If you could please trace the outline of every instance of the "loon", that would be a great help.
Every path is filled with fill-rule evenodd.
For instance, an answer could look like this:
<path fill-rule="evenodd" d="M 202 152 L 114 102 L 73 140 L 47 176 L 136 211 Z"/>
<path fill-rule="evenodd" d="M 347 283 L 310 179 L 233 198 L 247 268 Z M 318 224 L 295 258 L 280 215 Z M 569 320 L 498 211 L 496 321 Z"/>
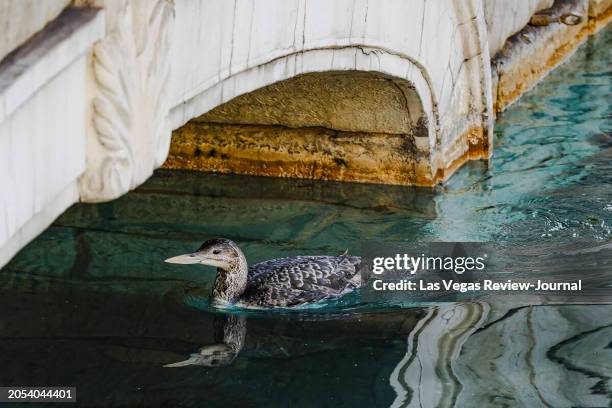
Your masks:
<path fill-rule="evenodd" d="M 249 267 L 245 256 L 236 243 L 228 239 L 216 238 L 205 241 L 197 251 L 169 258 L 164 262 L 176 264 L 201 264 L 217 267 L 217 272 L 212 292 L 210 296 L 211 303 L 219 305 L 234 305 L 246 307 L 290 307 L 314 303 L 322 300 L 341 296 L 361 286 L 361 276 L 358 270 L 362 258 L 345 254 L 338 256 L 299 256 L 268 260 L 253 265 Z"/>

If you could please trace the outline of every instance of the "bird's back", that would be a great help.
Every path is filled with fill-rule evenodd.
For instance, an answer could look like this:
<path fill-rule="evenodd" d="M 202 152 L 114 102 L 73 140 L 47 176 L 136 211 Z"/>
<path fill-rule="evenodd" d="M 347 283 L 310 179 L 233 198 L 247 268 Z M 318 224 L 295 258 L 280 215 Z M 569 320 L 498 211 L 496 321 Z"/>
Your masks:
<path fill-rule="evenodd" d="M 362 285 L 358 268 L 362 258 L 353 256 L 343 255 L 341 256 L 300 256 L 268 260 L 249 267 L 247 289 L 239 301 L 244 304 L 255 306 L 292 306 L 319 301 L 327 298 L 339 296 L 348 292 Z"/>

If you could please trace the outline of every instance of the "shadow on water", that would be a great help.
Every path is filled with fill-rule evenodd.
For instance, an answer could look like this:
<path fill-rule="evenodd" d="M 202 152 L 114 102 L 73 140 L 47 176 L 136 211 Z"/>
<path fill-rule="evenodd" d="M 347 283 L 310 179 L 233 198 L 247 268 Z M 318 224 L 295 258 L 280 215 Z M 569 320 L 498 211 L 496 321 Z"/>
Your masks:
<path fill-rule="evenodd" d="M 566 248 L 578 243 L 584 252 L 610 246 L 612 215 L 612 175 L 610 43 L 612 32 L 609 28 L 587 42 L 568 63 L 558 69 L 498 119 L 494 155 L 489 166 L 471 162 L 436 190 L 160 171 L 139 189 L 111 203 L 74 206 L 2 270 L 0 282 L 0 385 L 77 385 L 80 406 L 306 406 L 420 406 L 465 407 L 506 406 L 531 407 L 610 406 L 612 399 L 612 305 L 536 304 L 506 297 L 428 304 L 401 302 L 364 305 L 357 294 L 324 307 L 292 311 L 215 310 L 206 304 L 213 280 L 212 269 L 164 264 L 164 258 L 193 250 L 209 237 L 222 235 L 238 242 L 251 263 L 278 257 L 306 254 L 359 254 L 362 242 L 372 240 L 390 244 L 437 241 L 491 242 L 506 248 L 527 269 L 536 247 Z M 574 277 L 584 272 L 580 265 L 567 264 L 565 270 Z M 180 368 L 163 367 L 183 361 Z"/>

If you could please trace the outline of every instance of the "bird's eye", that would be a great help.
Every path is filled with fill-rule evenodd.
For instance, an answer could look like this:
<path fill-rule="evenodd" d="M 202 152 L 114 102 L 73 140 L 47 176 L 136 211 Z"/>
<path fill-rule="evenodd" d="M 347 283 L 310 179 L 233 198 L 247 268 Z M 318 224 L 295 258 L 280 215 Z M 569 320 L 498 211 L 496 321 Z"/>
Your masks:
<path fill-rule="evenodd" d="M 213 254 L 219 254 L 221 251 L 217 249 L 215 250 L 213 250 Z"/>

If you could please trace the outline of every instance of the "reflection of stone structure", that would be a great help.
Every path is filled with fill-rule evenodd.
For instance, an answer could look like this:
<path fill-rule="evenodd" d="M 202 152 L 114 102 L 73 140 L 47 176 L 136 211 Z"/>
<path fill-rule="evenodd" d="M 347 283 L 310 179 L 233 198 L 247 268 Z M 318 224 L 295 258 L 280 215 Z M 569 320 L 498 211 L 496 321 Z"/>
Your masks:
<path fill-rule="evenodd" d="M 417 325 L 408 338 L 406 355 L 393 372 L 390 382 L 397 395 L 393 407 L 422 407 L 453 407 L 461 390 L 461 379 L 457 377 L 452 363 L 458 358 L 464 344 L 477 329 L 481 326 L 488 316 L 488 305 L 477 303 L 443 303 L 438 306 L 429 308 L 426 315 Z"/>
<path fill-rule="evenodd" d="M 570 52 L 585 36 L 610 19 L 610 0 L 532 0 L 521 2 L 478 0 L 393 1 L 377 3 L 353 0 L 325 1 L 282 0 L 270 1 L 100 0 L 53 0 L 34 8 L 32 1 L 12 0 L 0 4 L 0 25 L 9 26 L 0 46 L 0 186 L 0 265 L 4 263 L 73 202 L 111 200 L 140 184 L 166 159 L 172 129 L 178 129 L 168 166 L 227 172 L 400 184 L 432 185 L 446 178 L 466 160 L 484 158 L 490 154 L 494 104 L 500 110 Z M 577 25 L 566 25 L 568 19 L 540 19 L 537 27 L 526 26 L 535 13 L 552 15 L 566 9 L 578 15 Z M 513 18 L 501 18 L 509 8 Z"/>
<path fill-rule="evenodd" d="M 479 303 L 448 303 L 430 309 L 428 315 L 419 322 L 408 338 L 407 354 L 392 374 L 390 381 L 397 394 L 394 406 L 436 406 L 440 407 L 465 406 L 567 407 L 574 406 L 609 406 L 612 372 L 612 358 L 609 345 L 612 323 L 610 305 L 590 306 L 570 305 L 514 306 Z"/>

